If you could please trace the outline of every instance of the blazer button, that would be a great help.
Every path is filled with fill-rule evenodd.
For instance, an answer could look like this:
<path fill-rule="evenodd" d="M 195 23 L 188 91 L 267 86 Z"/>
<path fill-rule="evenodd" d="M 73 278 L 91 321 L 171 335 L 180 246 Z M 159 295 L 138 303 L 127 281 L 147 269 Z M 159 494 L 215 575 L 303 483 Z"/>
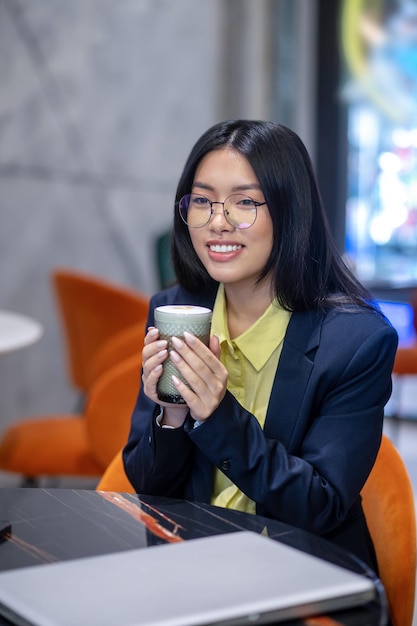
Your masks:
<path fill-rule="evenodd" d="M 230 461 L 226 460 L 223 460 L 220 465 L 220 469 L 225 471 L 230 469 L 231 466 Z"/>

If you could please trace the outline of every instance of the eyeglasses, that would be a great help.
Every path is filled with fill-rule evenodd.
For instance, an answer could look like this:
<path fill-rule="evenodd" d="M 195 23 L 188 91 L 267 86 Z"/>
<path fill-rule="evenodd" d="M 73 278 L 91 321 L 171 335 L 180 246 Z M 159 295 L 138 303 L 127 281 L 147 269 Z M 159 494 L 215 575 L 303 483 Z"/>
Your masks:
<path fill-rule="evenodd" d="M 206 197 L 200 194 L 191 193 L 182 197 L 179 202 L 179 212 L 182 219 L 190 228 L 200 228 L 208 224 L 214 215 L 213 205 L 218 204 L 223 205 L 223 214 L 228 223 L 235 228 L 240 229 L 246 229 L 251 227 L 255 222 L 257 215 L 257 207 L 265 205 L 267 202 L 258 202 L 245 195 L 239 194 L 233 194 L 227 197 L 224 202 L 219 202 L 211 201 Z"/>

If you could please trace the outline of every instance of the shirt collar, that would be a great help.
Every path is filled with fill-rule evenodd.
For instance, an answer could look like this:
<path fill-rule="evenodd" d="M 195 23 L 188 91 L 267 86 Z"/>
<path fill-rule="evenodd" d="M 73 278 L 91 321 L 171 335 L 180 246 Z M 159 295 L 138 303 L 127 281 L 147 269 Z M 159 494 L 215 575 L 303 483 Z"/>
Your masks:
<path fill-rule="evenodd" d="M 220 284 L 213 310 L 211 333 L 217 335 L 221 346 L 227 344 L 232 353 L 237 347 L 258 372 L 261 369 L 284 339 L 291 313 L 282 308 L 275 299 L 269 306 L 261 317 L 249 328 L 239 336 L 232 340 L 229 334 L 226 311 L 226 301 L 223 284 Z"/>

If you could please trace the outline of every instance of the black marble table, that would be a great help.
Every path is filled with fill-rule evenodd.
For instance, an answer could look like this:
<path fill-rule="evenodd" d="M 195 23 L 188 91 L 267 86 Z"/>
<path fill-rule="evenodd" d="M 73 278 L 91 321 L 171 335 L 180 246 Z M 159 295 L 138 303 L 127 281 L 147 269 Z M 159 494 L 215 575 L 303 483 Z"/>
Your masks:
<path fill-rule="evenodd" d="M 166 498 L 84 490 L 60 489 L 8 488 L 0 490 L 0 519 L 11 522 L 11 532 L 4 535 L 0 540 L 0 570 L 5 570 L 152 546 L 157 544 L 182 541 L 207 536 L 245 530 L 266 534 L 273 539 L 293 546 L 347 568 L 373 577 L 378 594 L 375 601 L 359 608 L 336 612 L 330 615 L 289 622 L 293 626 L 384 626 L 386 619 L 385 597 L 379 581 L 361 562 L 332 544 L 291 526 L 266 518 L 203 504 Z M 0 619 L 0 625 L 11 624 L 6 620 Z"/>

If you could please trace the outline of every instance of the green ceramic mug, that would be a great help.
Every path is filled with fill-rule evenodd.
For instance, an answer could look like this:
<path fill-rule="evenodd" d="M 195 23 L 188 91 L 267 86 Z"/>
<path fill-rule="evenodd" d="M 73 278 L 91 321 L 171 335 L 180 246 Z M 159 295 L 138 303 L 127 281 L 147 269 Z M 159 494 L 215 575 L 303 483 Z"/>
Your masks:
<path fill-rule="evenodd" d="M 160 330 L 160 338 L 168 340 L 168 351 L 172 350 L 172 335 L 181 338 L 184 336 L 184 331 L 190 332 L 207 345 L 209 344 L 212 311 L 208 308 L 191 305 L 164 305 L 156 308 L 154 312 L 155 326 Z M 163 365 L 163 371 L 159 379 L 157 389 L 158 398 L 162 401 L 177 404 L 185 404 L 184 400 L 177 390 L 172 380 L 173 373 L 186 384 L 186 382 L 179 372 L 172 360 L 168 357 Z"/>

